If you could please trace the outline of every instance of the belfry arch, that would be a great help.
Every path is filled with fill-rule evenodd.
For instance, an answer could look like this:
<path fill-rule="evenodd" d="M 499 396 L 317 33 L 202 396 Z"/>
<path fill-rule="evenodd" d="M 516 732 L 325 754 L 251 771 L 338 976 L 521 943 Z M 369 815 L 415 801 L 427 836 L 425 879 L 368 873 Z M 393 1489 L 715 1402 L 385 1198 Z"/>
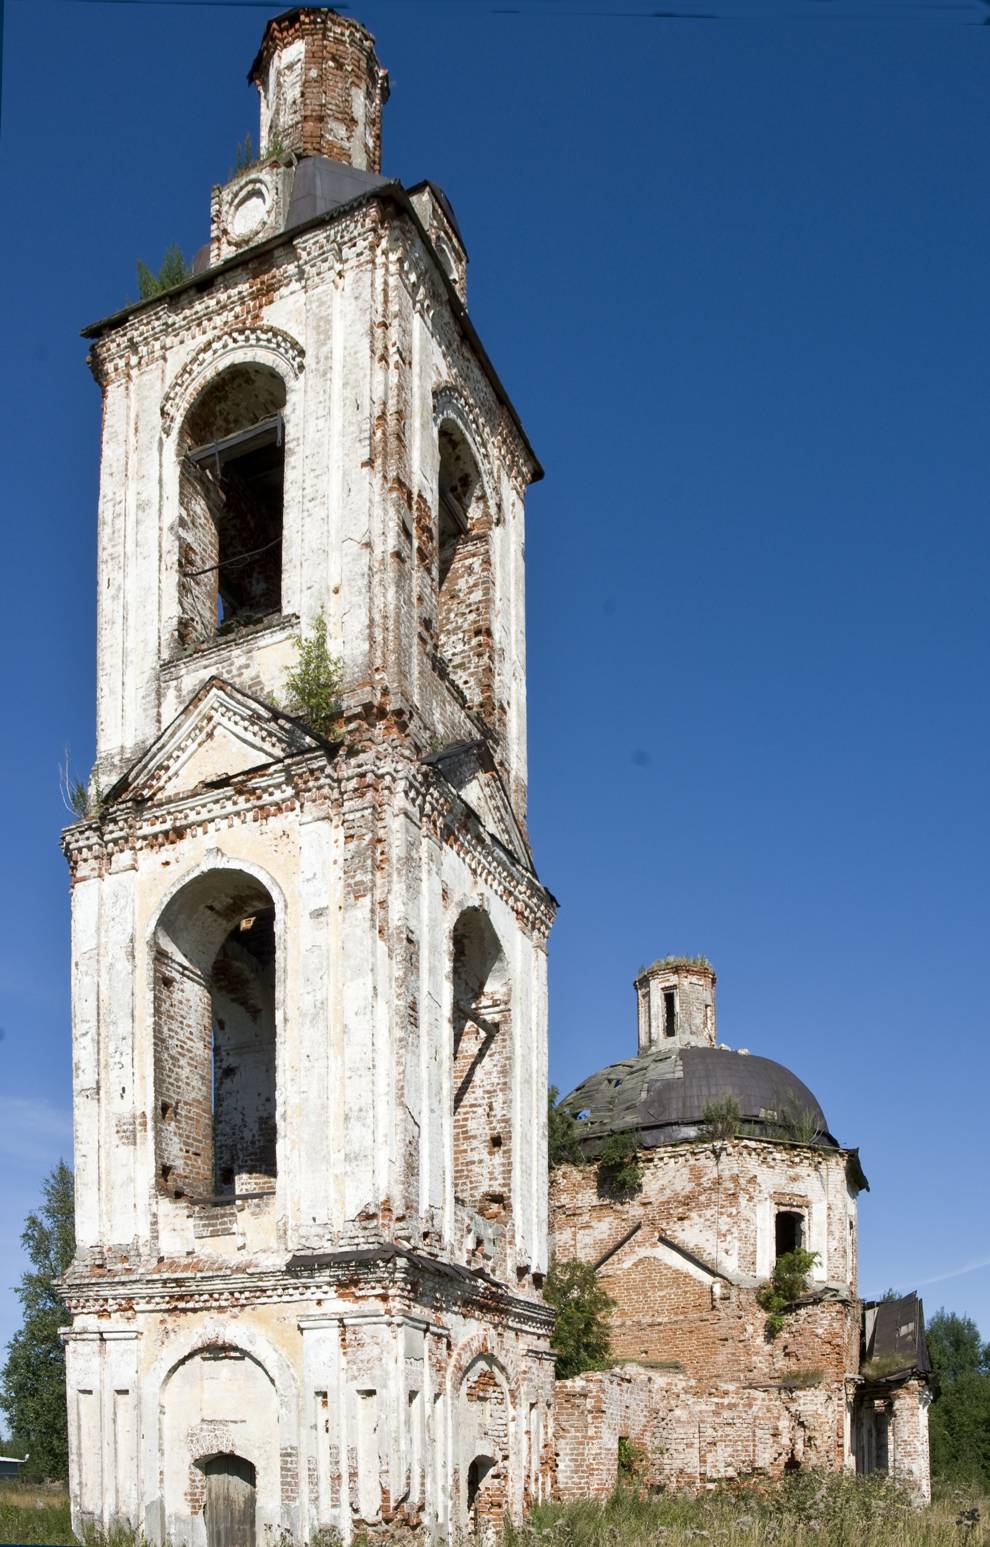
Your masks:
<path fill-rule="evenodd" d="M 511 1214 L 511 983 L 508 964 L 501 942 L 485 910 L 474 907 L 463 910 L 455 925 L 451 943 L 452 981 L 452 1161 L 454 1201 L 491 1220 L 505 1222 Z"/>
<path fill-rule="evenodd" d="M 494 635 L 492 622 L 494 594 L 491 542 L 491 511 L 478 459 L 459 420 L 451 416 L 442 419 L 437 430 L 438 466 L 437 497 L 437 610 L 436 631 L 438 656 L 472 708 L 491 724 L 494 717 Z"/>
<path fill-rule="evenodd" d="M 265 362 L 242 361 L 228 365 L 205 384 L 186 413 L 178 434 L 179 474 L 179 644 L 196 645 L 282 612 L 282 546 L 285 469 L 285 425 L 286 385 L 281 374 Z"/>
<path fill-rule="evenodd" d="M 276 918 L 274 897 L 258 879 L 238 869 L 211 870 L 189 881 L 165 906 L 154 935 L 154 1044 L 157 1183 L 163 1193 L 203 1200 L 274 1191 L 277 1168 L 276 1070 L 277 973 Z"/>

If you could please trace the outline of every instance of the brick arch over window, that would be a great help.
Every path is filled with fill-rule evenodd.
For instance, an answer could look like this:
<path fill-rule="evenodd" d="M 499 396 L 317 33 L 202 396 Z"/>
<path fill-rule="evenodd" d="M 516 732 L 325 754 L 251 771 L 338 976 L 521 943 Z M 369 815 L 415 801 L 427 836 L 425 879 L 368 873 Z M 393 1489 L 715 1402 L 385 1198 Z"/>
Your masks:
<path fill-rule="evenodd" d="M 153 950 L 154 1014 L 155 1148 L 157 1186 L 167 1195 L 212 1199 L 274 1190 L 277 1161 L 276 1071 L 277 963 L 275 905 L 271 893 L 256 877 L 238 869 L 209 870 L 188 881 L 164 907 L 155 932 Z"/>
<path fill-rule="evenodd" d="M 193 402 L 216 376 L 236 364 L 251 363 L 267 366 L 281 375 L 288 386 L 302 374 L 306 352 L 300 343 L 282 330 L 266 324 L 257 324 L 250 327 L 233 328 L 201 344 L 188 358 L 165 391 L 160 408 L 163 432 L 166 437 L 171 436 Z"/>
<path fill-rule="evenodd" d="M 486 912 L 474 906 L 462 912 L 452 932 L 452 1073 L 453 1187 L 456 1202 L 493 1221 L 506 1223 L 511 1211 L 511 983 L 505 952 Z"/>
<path fill-rule="evenodd" d="M 440 659 L 471 707 L 492 725 L 495 718 L 494 630 L 493 625 L 494 593 L 492 542 L 493 511 L 483 470 L 460 415 L 449 405 L 440 406 L 437 428 L 438 469 L 436 522 L 437 648 Z"/>
<path fill-rule="evenodd" d="M 178 638 L 180 645 L 196 644 L 281 612 L 286 383 L 280 371 L 262 361 L 240 360 L 210 377 L 184 415 L 177 439 L 179 470 Z"/>

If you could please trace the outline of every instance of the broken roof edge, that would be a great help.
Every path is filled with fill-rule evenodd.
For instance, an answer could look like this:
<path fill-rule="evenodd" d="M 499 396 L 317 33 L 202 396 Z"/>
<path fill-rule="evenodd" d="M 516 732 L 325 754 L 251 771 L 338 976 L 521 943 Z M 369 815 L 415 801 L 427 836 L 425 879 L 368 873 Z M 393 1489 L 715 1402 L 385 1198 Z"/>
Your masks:
<path fill-rule="evenodd" d="M 658 959 L 640 969 L 634 981 L 638 982 L 655 972 L 666 969 L 696 969 L 710 974 L 715 978 L 715 970 L 712 962 L 704 955 L 689 956 L 677 955 L 670 955 Z"/>
<path fill-rule="evenodd" d="M 626 1132 L 636 1135 L 676 1129 L 695 1131 L 659 1144 L 642 1143 L 641 1149 L 660 1155 L 682 1145 L 711 1143 L 709 1136 L 702 1131 L 703 1124 L 676 1120 L 665 1123 L 626 1123 L 575 1119 L 581 1129 L 594 1130 L 578 1132 L 575 1136 L 582 1148 L 602 1143 L 613 1133 Z M 775 1144 L 791 1150 L 801 1148 L 824 1152 L 845 1160 L 852 1181 L 859 1191 L 871 1191 L 860 1161 L 858 1147 L 843 1146 L 830 1132 L 824 1131 L 813 1141 L 794 1139 L 769 1131 L 772 1125 L 767 1123 L 767 1133 L 738 1133 L 728 1138 L 718 1140 L 719 1145 L 727 1148 L 734 1144 Z M 748 1123 L 756 1124 L 759 1119 L 743 1119 Z M 593 1163 L 595 1156 L 590 1160 L 573 1164 Z M 569 1098 L 562 1098 L 560 1105 L 564 1105 Z"/>
<path fill-rule="evenodd" d="M 391 180 L 286 231 L 280 232 L 161 292 L 128 305 L 80 330 L 80 337 L 96 342 L 140 312 L 191 290 L 208 288 L 216 277 L 234 270 L 238 265 L 293 241 L 297 236 L 330 224 L 370 203 L 391 201 L 411 222 L 424 247 L 445 290 L 454 318 L 472 349 L 499 402 L 504 406 L 516 430 L 532 471 L 531 484 L 543 480 L 545 471 L 531 444 L 520 417 L 485 348 L 452 281 L 443 268 L 429 235 L 412 202 L 409 193 L 399 181 Z"/>
<path fill-rule="evenodd" d="M 249 85 L 256 85 L 266 62 L 265 58 L 272 29 L 280 24 L 288 23 L 308 11 L 326 13 L 345 23 L 363 35 L 374 46 L 377 40 L 372 32 L 354 16 L 346 15 L 332 6 L 312 5 L 292 6 L 271 18 L 266 22 L 260 45 L 247 74 L 246 80 Z M 379 64 L 379 68 L 383 70 L 387 79 L 387 71 Z"/>

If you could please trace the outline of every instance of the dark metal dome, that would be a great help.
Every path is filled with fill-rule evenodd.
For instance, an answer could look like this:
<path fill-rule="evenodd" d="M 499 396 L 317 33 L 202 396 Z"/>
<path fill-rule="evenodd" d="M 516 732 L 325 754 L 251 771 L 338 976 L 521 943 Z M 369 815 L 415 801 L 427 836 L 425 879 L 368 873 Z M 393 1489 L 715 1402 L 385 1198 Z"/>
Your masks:
<path fill-rule="evenodd" d="M 731 1097 L 738 1105 L 741 1119 L 740 1136 L 792 1139 L 837 1148 L 821 1108 L 811 1091 L 788 1068 L 768 1059 L 721 1048 L 688 1045 L 674 1050 L 656 1049 L 615 1064 L 589 1077 L 563 1100 L 567 1110 L 580 1117 L 579 1140 L 592 1155 L 611 1134 L 630 1131 L 641 1147 L 656 1147 L 699 1136 L 704 1130 L 706 1109 Z"/>

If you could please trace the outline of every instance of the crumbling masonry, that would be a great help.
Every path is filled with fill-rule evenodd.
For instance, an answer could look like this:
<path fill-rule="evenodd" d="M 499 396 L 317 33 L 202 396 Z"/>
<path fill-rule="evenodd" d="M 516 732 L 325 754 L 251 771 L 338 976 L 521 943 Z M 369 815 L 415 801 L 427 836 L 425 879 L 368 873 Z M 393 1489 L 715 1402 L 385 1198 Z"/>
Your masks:
<path fill-rule="evenodd" d="M 483 1526 L 550 1493 L 553 1459 L 550 1317 L 539 1292 L 546 1266 L 546 944 L 555 906 L 535 875 L 527 838 L 522 499 L 541 469 L 465 312 L 466 255 L 448 201 L 429 182 L 407 190 L 379 174 L 380 120 L 388 82 L 364 28 L 329 11 L 302 9 L 270 22 L 250 74 L 261 94 L 261 160 L 213 194 L 211 238 L 189 282 L 90 328 L 92 366 L 104 396 L 99 530 L 98 810 L 65 834 L 72 876 L 77 1258 L 65 1282 L 72 1497 L 76 1525 L 120 1521 L 194 1547 L 261 1541 L 267 1526 L 303 1541 L 321 1529 L 405 1525 L 446 1537 L 471 1519 Z M 343 671 L 341 740 L 328 741 L 280 708 L 297 640 L 322 620 Z"/>
<path fill-rule="evenodd" d="M 906 1338 L 914 1365 L 892 1373 L 887 1355 L 863 1366 L 855 1276 L 856 1155 L 832 1143 L 784 1144 L 765 1126 L 710 1148 L 685 1108 L 679 1148 L 659 1148 L 656 1113 L 588 1098 L 585 1152 L 625 1127 L 647 1153 L 645 1181 L 634 1201 L 598 1195 L 593 1163 L 554 1176 L 552 1227 L 558 1253 L 594 1260 L 616 1299 L 616 1372 L 555 1387 L 543 1283 L 548 1264 L 546 944 L 555 904 L 536 876 L 527 837 L 523 496 L 541 468 L 466 313 L 466 252 L 448 199 L 428 181 L 407 189 L 380 174 L 381 117 L 389 86 L 366 30 L 329 10 L 299 8 L 269 22 L 249 76 L 261 95 L 261 158 L 213 193 L 210 237 L 187 280 L 88 329 L 103 406 L 99 531 L 97 759 L 89 814 L 64 835 L 72 882 L 76 1259 L 64 1280 L 71 1489 L 74 1528 L 120 1524 L 192 1547 L 251 1547 L 265 1539 L 406 1529 L 443 1539 L 473 1528 L 484 1536 L 549 1494 L 609 1490 L 621 1437 L 644 1444 L 655 1480 L 694 1483 L 794 1464 L 886 1466 L 925 1485 L 924 1380 L 910 1336 L 880 1308 L 867 1313 L 867 1355 Z M 608 1087 L 688 1089 L 691 1058 L 739 1058 L 715 1050 L 714 975 L 663 968 L 640 983 L 640 1058 Z M 785 1214 L 821 1251 L 815 1289 L 778 1346 L 763 1340 L 753 1294 Z M 288 711 L 285 681 L 299 644 L 325 634 L 341 666 L 342 698 L 305 718 Z"/>
<path fill-rule="evenodd" d="M 642 972 L 636 982 L 639 1036 L 638 1054 L 589 1078 L 567 1099 L 588 1163 L 557 1168 L 551 1180 L 551 1240 L 556 1257 L 591 1262 L 614 1304 L 611 1320 L 616 1369 L 557 1384 L 557 1489 L 564 1498 L 609 1493 L 617 1481 L 620 1437 L 639 1449 L 644 1483 L 691 1488 L 800 1468 L 891 1473 L 921 1499 L 929 1497 L 927 1414 L 930 1396 L 922 1307 L 915 1295 L 864 1307 L 857 1297 L 857 1195 L 867 1184 L 856 1151 L 839 1147 L 813 1094 L 784 1066 L 716 1042 L 715 973 L 705 961 L 666 958 Z M 779 1259 L 798 1248 L 813 1254 L 804 1291 L 787 1311 L 775 1336 L 757 1297 Z M 610 1137 L 626 1135 L 638 1151 L 642 1180 L 619 1196 L 595 1161 Z"/>

